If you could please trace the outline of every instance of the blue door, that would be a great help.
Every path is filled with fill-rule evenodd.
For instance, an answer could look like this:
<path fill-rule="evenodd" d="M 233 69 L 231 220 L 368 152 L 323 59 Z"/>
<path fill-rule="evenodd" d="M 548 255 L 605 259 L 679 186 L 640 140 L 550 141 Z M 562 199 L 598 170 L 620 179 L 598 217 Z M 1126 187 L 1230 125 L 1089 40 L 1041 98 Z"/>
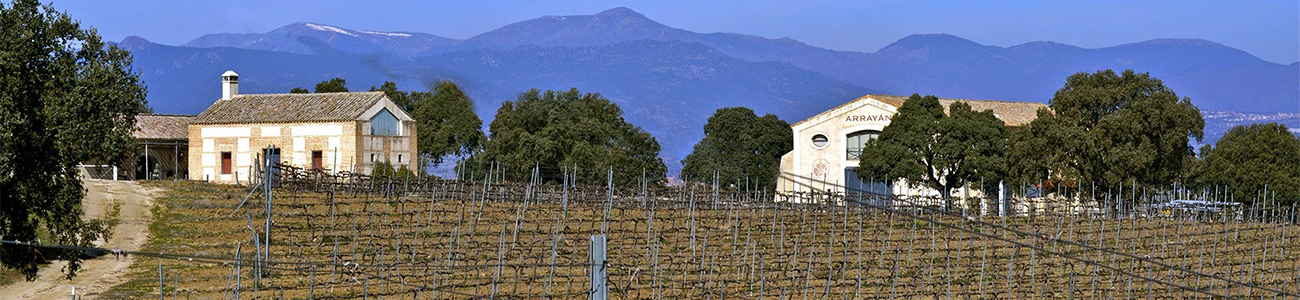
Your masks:
<path fill-rule="evenodd" d="M 876 178 L 876 182 L 863 182 L 862 178 L 858 178 L 858 168 L 844 168 L 844 180 L 845 194 L 853 195 L 854 194 L 860 194 L 864 197 L 873 196 L 893 196 L 893 188 L 886 183 Z"/>
<path fill-rule="evenodd" d="M 281 157 L 280 148 L 274 147 L 268 147 L 263 149 L 263 157 L 269 162 L 271 166 L 269 170 L 270 179 L 273 184 L 277 183 L 280 174 L 280 170 L 275 166 L 281 162 Z"/>

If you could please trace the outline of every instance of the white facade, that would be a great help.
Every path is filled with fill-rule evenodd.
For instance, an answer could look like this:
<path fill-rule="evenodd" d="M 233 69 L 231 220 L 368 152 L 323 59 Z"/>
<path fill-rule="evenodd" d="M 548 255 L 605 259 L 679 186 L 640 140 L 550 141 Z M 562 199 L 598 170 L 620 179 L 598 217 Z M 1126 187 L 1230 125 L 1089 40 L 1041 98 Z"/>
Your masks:
<path fill-rule="evenodd" d="M 781 172 L 786 175 L 777 182 L 779 191 L 791 192 L 817 190 L 835 192 L 856 191 L 905 196 L 938 196 L 939 192 L 928 188 L 910 186 L 904 181 L 898 181 L 887 184 L 878 180 L 859 180 L 854 174 L 859 162 L 858 150 L 866 140 L 873 139 L 889 124 L 892 118 L 907 97 L 883 95 L 867 95 L 792 125 L 793 149 L 781 158 Z M 940 99 L 940 104 L 946 108 L 957 100 L 969 104 L 976 110 L 992 110 L 996 116 L 1014 128 L 1022 125 L 1033 119 L 1037 110 L 1047 106 L 1040 103 L 979 100 Z M 980 196 L 976 190 L 963 188 L 954 191 L 954 196 Z"/>
<path fill-rule="evenodd" d="M 849 151 L 855 146 L 850 144 L 851 137 L 859 139 L 877 134 L 887 126 L 897 110 L 895 106 L 869 97 L 865 97 L 820 114 L 791 126 L 794 138 L 792 150 L 781 158 L 781 172 L 792 175 L 794 180 L 783 179 L 778 182 L 779 189 L 786 191 L 801 191 L 814 190 L 840 192 L 844 191 L 843 185 L 869 190 L 878 193 L 901 193 L 903 185 L 895 183 L 892 187 L 882 184 L 864 186 L 847 181 L 846 172 L 852 172 L 858 165 L 856 154 Z"/>

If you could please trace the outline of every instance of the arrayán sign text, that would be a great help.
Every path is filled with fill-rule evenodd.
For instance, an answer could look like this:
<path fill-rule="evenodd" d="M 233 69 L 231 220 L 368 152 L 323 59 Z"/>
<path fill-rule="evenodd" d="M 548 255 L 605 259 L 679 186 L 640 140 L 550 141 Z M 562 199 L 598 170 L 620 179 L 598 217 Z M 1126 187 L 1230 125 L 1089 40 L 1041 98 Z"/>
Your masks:
<path fill-rule="evenodd" d="M 846 117 L 846 122 L 886 122 L 891 121 L 892 115 L 850 115 Z"/>

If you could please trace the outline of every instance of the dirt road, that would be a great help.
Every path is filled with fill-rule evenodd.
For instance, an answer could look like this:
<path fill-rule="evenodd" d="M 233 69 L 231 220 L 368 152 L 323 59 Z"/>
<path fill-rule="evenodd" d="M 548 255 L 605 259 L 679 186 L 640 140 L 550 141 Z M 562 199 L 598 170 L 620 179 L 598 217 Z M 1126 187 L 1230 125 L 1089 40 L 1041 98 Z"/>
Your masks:
<path fill-rule="evenodd" d="M 88 189 L 83 205 L 85 215 L 91 218 L 104 218 L 109 215 L 116 209 L 118 224 L 113 230 L 111 240 L 101 241 L 100 248 L 118 248 L 126 250 L 138 250 L 147 239 L 147 231 L 151 216 L 150 208 L 152 204 L 150 193 L 136 182 L 87 179 L 83 179 L 83 185 Z M 96 299 L 95 295 L 121 282 L 133 259 L 129 257 L 118 259 L 111 254 L 94 259 L 86 260 L 76 277 L 70 281 L 64 278 L 62 270 L 66 262 L 57 262 L 43 268 L 38 273 L 38 278 L 33 282 L 21 281 L 5 286 L 0 286 L 0 294 L 6 299 L 69 299 L 74 285 L 78 295 L 86 295 L 84 299 Z"/>

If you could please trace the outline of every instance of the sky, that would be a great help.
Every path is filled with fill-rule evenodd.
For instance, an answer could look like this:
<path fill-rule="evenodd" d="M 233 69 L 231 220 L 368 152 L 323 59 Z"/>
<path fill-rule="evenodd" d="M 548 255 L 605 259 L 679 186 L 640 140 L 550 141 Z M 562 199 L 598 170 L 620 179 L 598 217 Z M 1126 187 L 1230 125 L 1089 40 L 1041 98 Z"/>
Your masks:
<path fill-rule="evenodd" d="M 117 41 L 134 34 L 161 44 L 179 45 L 204 34 L 265 32 L 293 22 L 312 22 L 365 30 L 422 32 L 458 39 L 467 38 L 511 23 L 547 15 L 586 15 L 617 7 L 628 7 L 666 25 L 702 33 L 727 32 L 757 35 L 772 38 L 788 37 L 819 47 L 840 50 L 873 52 L 907 35 L 922 33 L 950 33 L 982 44 L 1006 47 L 1033 41 L 1052 41 L 1090 48 L 1104 47 L 1159 38 L 1201 38 L 1241 49 L 1269 61 L 1286 65 L 1300 60 L 1300 1 L 1038 1 L 1020 0 L 998 1 L 656 1 L 510 1 L 490 0 L 468 1 L 320 1 L 198 0 L 194 1 L 150 0 L 117 1 L 65 0 L 52 2 L 54 7 L 94 27 L 108 40 Z"/>

